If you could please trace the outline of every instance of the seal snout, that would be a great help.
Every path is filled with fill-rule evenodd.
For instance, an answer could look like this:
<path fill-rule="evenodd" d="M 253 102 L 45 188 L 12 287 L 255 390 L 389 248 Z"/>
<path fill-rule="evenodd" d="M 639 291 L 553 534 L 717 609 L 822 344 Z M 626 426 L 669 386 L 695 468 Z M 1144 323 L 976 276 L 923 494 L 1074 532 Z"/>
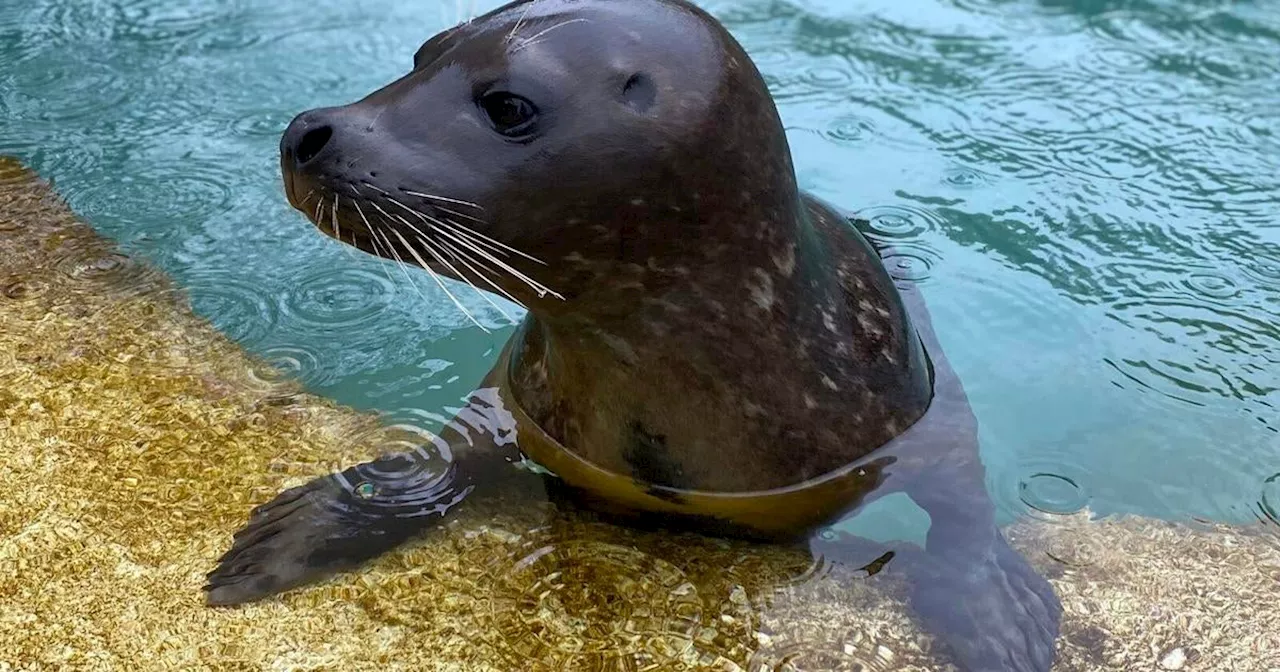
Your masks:
<path fill-rule="evenodd" d="M 281 149 L 282 159 L 288 169 L 295 170 L 304 168 L 322 154 L 334 135 L 334 128 L 325 114 L 317 109 L 300 114 L 290 123 L 281 139 Z"/>

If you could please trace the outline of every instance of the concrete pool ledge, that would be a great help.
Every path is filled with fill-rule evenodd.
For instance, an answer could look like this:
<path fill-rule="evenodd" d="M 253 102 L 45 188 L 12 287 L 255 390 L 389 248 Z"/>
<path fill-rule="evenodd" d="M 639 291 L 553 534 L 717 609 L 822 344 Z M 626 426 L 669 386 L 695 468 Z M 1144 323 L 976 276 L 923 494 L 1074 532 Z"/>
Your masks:
<path fill-rule="evenodd" d="M 251 507 L 289 486 L 373 455 L 390 436 L 375 416 L 344 408 L 283 381 L 190 311 L 180 290 L 156 270 L 120 254 L 72 214 L 50 188 L 13 160 L 0 158 L 0 595 L 0 670 L 489 670 L 655 669 L 946 670 L 900 601 L 893 571 L 860 581 L 836 572 L 814 580 L 807 559 L 794 552 L 674 534 L 649 534 L 564 515 L 535 498 L 476 506 L 423 541 L 379 559 L 364 570 L 238 609 L 210 609 L 203 603 L 202 581 Z M 1092 520 L 1087 513 L 1049 521 L 1023 520 L 1007 530 L 1013 542 L 1052 582 L 1065 607 L 1057 670 L 1183 670 L 1280 671 L 1280 544 L 1275 529 L 1170 523 L 1133 517 Z"/>

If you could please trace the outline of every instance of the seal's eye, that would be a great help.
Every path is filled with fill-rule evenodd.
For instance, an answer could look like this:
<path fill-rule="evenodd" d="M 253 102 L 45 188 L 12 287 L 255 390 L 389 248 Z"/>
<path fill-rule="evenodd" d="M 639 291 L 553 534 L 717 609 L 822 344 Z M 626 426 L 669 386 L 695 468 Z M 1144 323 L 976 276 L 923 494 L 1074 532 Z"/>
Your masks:
<path fill-rule="evenodd" d="M 478 103 L 488 116 L 496 131 L 508 137 L 519 137 L 529 133 L 537 116 L 537 109 L 530 101 L 520 96 L 506 92 L 493 92 L 484 95 Z"/>

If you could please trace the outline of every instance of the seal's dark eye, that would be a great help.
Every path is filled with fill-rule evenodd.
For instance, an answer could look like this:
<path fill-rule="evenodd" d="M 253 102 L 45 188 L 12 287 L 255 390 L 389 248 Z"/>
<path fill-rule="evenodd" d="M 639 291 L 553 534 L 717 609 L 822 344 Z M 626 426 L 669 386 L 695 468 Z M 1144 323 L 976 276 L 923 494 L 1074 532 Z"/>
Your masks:
<path fill-rule="evenodd" d="M 520 96 L 505 92 L 494 92 L 483 95 L 479 102 L 481 107 L 488 116 L 496 131 L 509 137 L 519 137 L 529 133 L 537 117 L 537 109 L 531 102 Z"/>

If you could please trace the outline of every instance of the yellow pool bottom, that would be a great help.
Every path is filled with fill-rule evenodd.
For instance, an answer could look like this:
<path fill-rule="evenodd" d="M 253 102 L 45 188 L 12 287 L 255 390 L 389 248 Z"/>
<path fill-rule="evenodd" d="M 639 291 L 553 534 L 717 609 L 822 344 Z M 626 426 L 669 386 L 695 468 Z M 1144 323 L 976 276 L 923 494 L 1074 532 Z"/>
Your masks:
<path fill-rule="evenodd" d="M 269 372 L 195 316 L 163 275 L 115 253 L 23 168 L 0 158 L 0 670 L 725 670 L 949 670 L 902 605 L 891 571 L 862 581 L 836 574 L 813 578 L 807 559 L 795 552 L 677 534 L 648 534 L 561 514 L 529 492 L 479 506 L 419 542 L 375 561 L 367 569 L 237 609 L 208 609 L 199 587 L 251 507 L 286 487 L 371 456 L 388 437 L 374 419 L 270 380 Z M 1080 516 L 1018 524 L 1008 535 L 1052 581 L 1066 608 L 1056 670 L 1280 670 L 1280 550 L 1274 531 L 1220 526 L 1182 526 L 1135 518 L 1093 521 Z"/>

